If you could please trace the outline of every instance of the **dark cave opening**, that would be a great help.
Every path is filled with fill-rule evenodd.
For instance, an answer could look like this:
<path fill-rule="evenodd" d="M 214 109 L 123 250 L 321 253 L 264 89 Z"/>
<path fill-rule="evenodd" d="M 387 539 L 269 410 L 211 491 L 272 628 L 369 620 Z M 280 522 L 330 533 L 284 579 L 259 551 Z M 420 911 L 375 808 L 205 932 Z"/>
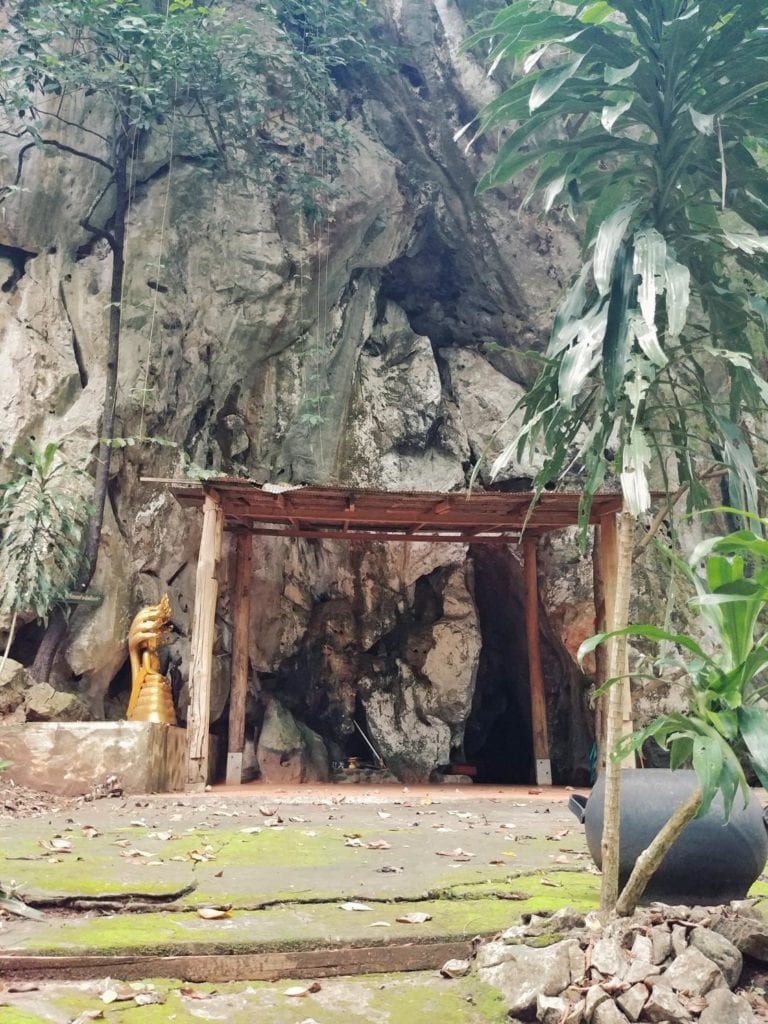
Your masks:
<path fill-rule="evenodd" d="M 528 663 L 522 583 L 517 562 L 509 552 L 476 544 L 469 550 L 474 566 L 475 601 L 480 621 L 482 644 L 476 687 L 471 711 L 466 726 L 463 754 L 468 764 L 476 766 L 478 783 L 523 784 L 533 782 L 533 756 L 530 702 L 528 684 Z"/>
<path fill-rule="evenodd" d="M 482 648 L 474 699 L 466 727 L 463 754 L 467 762 L 477 767 L 477 781 L 496 784 L 529 784 L 535 781 L 522 564 L 510 550 L 478 545 L 469 548 L 474 568 L 475 599 L 480 621 Z M 542 664 L 545 686 L 552 779 L 555 784 L 590 784 L 590 753 L 594 738 L 593 716 L 587 703 L 588 681 L 570 656 L 549 621 L 545 609 L 540 607 Z"/>

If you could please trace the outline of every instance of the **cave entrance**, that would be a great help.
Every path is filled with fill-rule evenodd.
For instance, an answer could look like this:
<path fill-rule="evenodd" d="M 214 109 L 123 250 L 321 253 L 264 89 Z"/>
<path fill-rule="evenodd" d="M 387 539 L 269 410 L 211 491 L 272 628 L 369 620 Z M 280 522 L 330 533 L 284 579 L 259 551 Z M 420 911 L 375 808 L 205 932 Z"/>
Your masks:
<path fill-rule="evenodd" d="M 463 752 L 468 763 L 477 770 L 477 783 L 522 784 L 534 782 L 534 760 L 527 638 L 525 623 L 525 594 L 518 561 L 509 551 L 474 545 L 468 550 L 473 567 L 474 595 L 479 617 L 482 643 L 472 708 L 466 725 Z"/>
<path fill-rule="evenodd" d="M 342 488 L 290 485 L 260 485 L 244 479 L 218 478 L 199 483 L 183 480 L 152 480 L 166 485 L 183 507 L 203 507 L 203 524 L 198 562 L 192 632 L 187 733 L 187 789 L 200 789 L 209 783 L 209 734 L 215 625 L 223 534 L 226 529 L 236 535 L 236 575 L 232 585 L 233 629 L 227 783 L 241 783 L 245 732 L 245 708 L 248 678 L 248 642 L 253 536 L 300 537 L 322 540 L 450 543 L 468 544 L 471 550 L 490 548 L 508 552 L 509 545 L 522 545 L 526 674 L 516 674 L 508 686 L 509 707 L 491 729 L 482 729 L 483 699 L 481 694 L 473 727 L 478 752 L 491 763 L 499 761 L 502 741 L 491 738 L 497 728 L 500 735 L 513 720 L 520 740 L 517 754 L 505 766 L 487 770 L 512 776 L 532 753 L 536 783 L 552 783 L 547 691 L 559 686 L 558 679 L 545 680 L 538 586 L 537 547 L 541 535 L 578 524 L 580 494 L 545 493 L 534 503 L 532 493 L 475 490 L 469 493 L 380 492 Z M 596 527 L 604 571 L 596 589 L 597 628 L 603 628 L 606 596 L 610 607 L 615 580 L 616 514 L 621 508 L 620 494 L 596 495 L 591 506 L 590 521 Z M 485 627 L 496 640 L 495 667 L 489 667 L 489 678 L 499 678 L 499 663 L 514 650 L 501 642 L 501 618 L 487 610 Z M 481 599 L 488 609 L 494 601 L 504 610 L 498 593 L 510 588 L 485 568 Z M 632 729 L 628 685 L 625 686 L 624 721 Z M 524 718 L 527 730 L 524 737 L 517 720 Z M 482 567 L 491 564 L 483 555 L 478 558 Z"/>

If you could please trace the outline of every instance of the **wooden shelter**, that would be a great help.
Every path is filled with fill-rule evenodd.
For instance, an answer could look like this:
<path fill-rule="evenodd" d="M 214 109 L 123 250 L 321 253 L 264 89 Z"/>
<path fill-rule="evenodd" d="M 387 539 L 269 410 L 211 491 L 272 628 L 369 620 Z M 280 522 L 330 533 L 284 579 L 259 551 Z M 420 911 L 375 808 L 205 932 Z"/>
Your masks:
<path fill-rule="evenodd" d="M 522 544 L 524 554 L 525 614 L 536 783 L 551 784 L 550 757 L 540 643 L 537 546 L 540 535 L 578 524 L 579 493 L 544 493 L 531 510 L 532 493 L 483 491 L 441 493 L 385 492 L 339 487 L 260 485 L 243 479 L 217 478 L 201 483 L 179 480 L 163 481 L 182 506 L 203 508 L 203 524 L 198 564 L 191 640 L 190 695 L 187 729 L 187 788 L 201 788 L 208 782 L 210 703 L 214 634 L 223 533 L 228 530 L 236 535 L 236 572 L 232 587 L 233 633 L 227 783 L 241 782 L 248 670 L 248 638 L 253 536 L 399 543 Z M 616 554 L 616 513 L 622 507 L 620 494 L 596 495 L 591 507 L 590 522 L 597 527 L 598 549 L 603 568 L 595 591 L 598 623 L 606 607 L 611 608 Z"/>

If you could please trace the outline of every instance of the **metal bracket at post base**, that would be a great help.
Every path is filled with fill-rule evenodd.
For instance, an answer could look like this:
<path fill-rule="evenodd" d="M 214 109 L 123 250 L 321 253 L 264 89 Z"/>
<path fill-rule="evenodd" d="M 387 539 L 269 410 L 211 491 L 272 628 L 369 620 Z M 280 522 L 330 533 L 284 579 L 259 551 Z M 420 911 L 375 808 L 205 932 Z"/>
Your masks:
<path fill-rule="evenodd" d="M 535 764 L 536 785 L 552 786 L 551 764 L 550 759 L 536 759 Z"/>
<path fill-rule="evenodd" d="M 227 754 L 226 775 L 226 785 L 240 785 L 242 782 L 242 772 L 243 752 L 235 752 Z"/>

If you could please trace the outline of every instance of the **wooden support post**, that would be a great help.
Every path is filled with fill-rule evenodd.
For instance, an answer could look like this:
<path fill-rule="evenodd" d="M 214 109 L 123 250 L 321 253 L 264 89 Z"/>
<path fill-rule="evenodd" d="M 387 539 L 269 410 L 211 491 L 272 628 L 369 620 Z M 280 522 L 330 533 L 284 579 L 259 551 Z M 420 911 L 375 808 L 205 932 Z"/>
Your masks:
<path fill-rule="evenodd" d="M 596 560 L 602 571 L 602 584 L 604 599 L 604 620 L 601 626 L 599 619 L 599 609 L 596 602 L 598 617 L 597 630 L 614 628 L 614 615 L 616 584 L 618 561 L 617 521 L 614 513 L 601 517 L 596 540 L 600 550 Z M 622 734 L 625 735 L 633 731 L 630 681 L 628 677 L 628 659 L 625 651 L 625 656 L 621 671 L 625 678 L 621 684 L 623 691 L 622 698 Z M 605 747 L 605 727 L 607 700 L 607 695 L 602 698 L 601 712 L 599 716 L 600 728 L 598 745 L 599 751 L 599 766 L 603 767 L 606 754 Z M 597 683 L 602 686 L 606 680 L 605 667 L 609 661 L 606 648 L 606 657 L 598 661 Z M 622 768 L 633 768 L 637 765 L 634 755 L 630 755 L 622 763 Z"/>
<path fill-rule="evenodd" d="M 236 557 L 235 580 L 232 594 L 233 616 L 232 659 L 229 722 L 229 731 L 226 779 L 228 785 L 239 785 L 242 781 L 242 768 L 245 734 L 245 716 L 248 685 L 248 673 L 251 575 L 253 542 L 250 533 L 239 532 L 236 537 Z"/>
<path fill-rule="evenodd" d="M 537 563 L 537 541 L 535 537 L 524 537 L 525 610 L 532 726 L 536 783 L 540 785 L 551 785 L 551 765 L 549 749 L 546 700 L 541 660 Z"/>
<path fill-rule="evenodd" d="M 218 594 L 218 569 L 221 556 L 223 517 L 219 501 L 214 495 L 206 493 L 203 509 L 203 524 L 196 578 L 195 600 L 192 624 L 191 649 L 191 661 L 189 675 L 189 705 L 187 723 L 187 789 L 203 789 L 208 782 L 210 704 L 215 620 Z"/>

